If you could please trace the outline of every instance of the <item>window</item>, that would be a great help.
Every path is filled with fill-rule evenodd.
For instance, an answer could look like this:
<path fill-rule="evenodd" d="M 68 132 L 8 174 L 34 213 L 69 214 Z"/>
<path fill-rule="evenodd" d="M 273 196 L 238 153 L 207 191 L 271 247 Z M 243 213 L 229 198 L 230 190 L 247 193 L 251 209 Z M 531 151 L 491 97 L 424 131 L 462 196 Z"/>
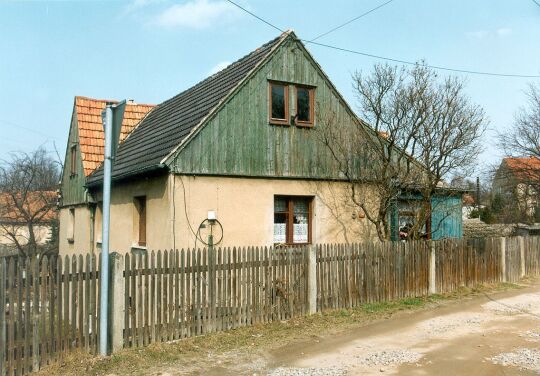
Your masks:
<path fill-rule="evenodd" d="M 98 202 L 96 206 L 96 208 L 94 218 L 94 222 L 95 240 L 98 244 L 102 242 L 102 237 L 103 215 L 103 206 L 102 202 Z"/>
<path fill-rule="evenodd" d="M 69 212 L 67 235 L 67 238 L 68 242 L 74 242 L 75 221 L 75 209 L 70 207 Z"/>
<path fill-rule="evenodd" d="M 314 122 L 314 89 L 300 86 L 296 86 L 296 124 L 302 126 L 313 126 Z"/>
<path fill-rule="evenodd" d="M 270 123 L 288 125 L 289 123 L 289 107 L 288 86 L 284 84 L 275 83 L 271 82 L 269 85 L 270 96 Z"/>
<path fill-rule="evenodd" d="M 311 243 L 311 206 L 312 198 L 308 197 L 296 197 L 276 196 L 274 199 L 274 243 L 297 244 L 306 244 Z"/>
<path fill-rule="evenodd" d="M 139 246 L 146 246 L 146 196 L 135 197 L 134 201 L 136 212 L 136 235 L 137 239 L 136 244 Z"/>
<path fill-rule="evenodd" d="M 429 238 L 430 226 L 430 221 L 427 219 L 420 227 L 418 223 L 422 214 L 427 215 L 422 212 L 422 202 L 418 200 L 400 200 L 398 203 L 398 223 L 399 239 L 407 239 L 412 228 L 418 226 L 418 230 L 417 230 L 422 238 Z"/>
<path fill-rule="evenodd" d="M 70 175 L 73 176 L 77 175 L 77 145 L 75 144 L 71 146 L 70 151 Z"/>

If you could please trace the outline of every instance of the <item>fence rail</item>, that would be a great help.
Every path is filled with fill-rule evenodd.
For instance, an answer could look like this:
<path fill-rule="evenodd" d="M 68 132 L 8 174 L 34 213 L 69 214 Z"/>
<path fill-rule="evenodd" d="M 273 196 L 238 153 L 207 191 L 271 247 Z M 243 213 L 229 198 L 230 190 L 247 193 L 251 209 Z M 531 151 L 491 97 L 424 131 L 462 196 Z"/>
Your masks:
<path fill-rule="evenodd" d="M 306 300 L 305 277 L 305 253 L 303 249 L 294 248 L 277 250 L 270 248 L 248 248 L 188 250 L 157 252 L 149 255 L 125 256 L 124 285 L 125 304 L 123 337 L 125 346 L 143 346 L 153 342 L 167 341 L 276 320 L 282 320 L 305 313 Z"/>
<path fill-rule="evenodd" d="M 256 247 L 161 251 L 140 255 L 111 255 L 110 308 L 111 349 L 146 346 L 150 343 L 174 340 L 245 326 L 275 321 L 331 309 L 350 308 L 366 303 L 379 302 L 455 291 L 459 287 L 504 281 L 516 282 L 524 275 L 540 275 L 540 236 L 484 239 L 372 243 L 285 248 Z M 0 258 L 0 376 L 27 374 L 63 357 L 65 353 L 76 348 L 96 354 L 99 337 L 99 259 L 95 254 L 85 256 L 28 258 Z"/>
<path fill-rule="evenodd" d="M 96 266 L 96 257 L 92 255 L 70 257 L 12 258 L 0 260 L 0 373 L 20 375 L 35 371 L 41 367 L 62 358 L 63 354 L 75 348 L 82 348 L 92 352 L 96 352 L 98 327 L 98 306 L 99 272 Z"/>

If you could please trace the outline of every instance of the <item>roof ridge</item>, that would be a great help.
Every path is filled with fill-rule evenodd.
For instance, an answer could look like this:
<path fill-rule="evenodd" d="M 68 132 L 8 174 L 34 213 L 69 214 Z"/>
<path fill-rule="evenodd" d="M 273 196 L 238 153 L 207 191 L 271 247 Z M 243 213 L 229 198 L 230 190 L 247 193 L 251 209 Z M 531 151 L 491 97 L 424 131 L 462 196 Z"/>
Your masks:
<path fill-rule="evenodd" d="M 90 101 L 97 102 L 114 103 L 118 103 L 121 101 L 114 99 L 103 99 L 93 98 L 85 96 L 79 95 L 75 95 L 75 102 L 77 102 L 77 99 L 89 100 Z M 156 104 L 143 103 L 133 102 L 135 103 L 126 102 L 127 105 L 142 106 L 156 107 L 158 105 Z"/>

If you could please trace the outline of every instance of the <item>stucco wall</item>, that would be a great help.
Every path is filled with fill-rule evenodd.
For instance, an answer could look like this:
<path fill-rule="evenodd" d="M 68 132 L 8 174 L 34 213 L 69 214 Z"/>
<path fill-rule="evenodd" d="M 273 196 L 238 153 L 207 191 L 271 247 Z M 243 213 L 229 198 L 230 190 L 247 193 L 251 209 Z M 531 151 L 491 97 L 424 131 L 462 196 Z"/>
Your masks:
<path fill-rule="evenodd" d="M 128 252 L 136 245 L 138 239 L 137 234 L 138 219 L 134 202 L 134 198 L 140 196 L 146 196 L 147 228 L 146 232 L 148 249 L 170 249 L 172 245 L 171 237 L 172 231 L 171 214 L 172 208 L 169 204 L 170 200 L 168 187 L 170 179 L 166 176 L 162 177 L 145 178 L 127 183 L 113 185 L 111 192 L 111 205 L 110 218 L 111 222 L 110 243 L 110 250 L 122 253 Z M 96 250 L 100 249 L 102 217 L 99 211 L 96 216 Z M 97 193 L 97 199 L 101 202 L 101 194 Z"/>
<path fill-rule="evenodd" d="M 195 232 L 202 220 L 206 218 L 208 210 L 214 210 L 224 229 L 223 241 L 219 246 L 273 245 L 274 195 L 313 196 L 312 239 L 314 243 L 338 243 L 351 242 L 376 236 L 374 229 L 365 218 L 360 218 L 358 210 L 349 204 L 346 183 L 282 179 L 267 179 L 190 176 L 176 175 L 173 182 L 175 197 L 176 248 L 194 247 L 195 238 L 187 223 L 187 217 Z M 184 207 L 184 188 L 186 198 Z"/>
<path fill-rule="evenodd" d="M 91 215 L 90 208 L 85 205 L 73 206 L 75 214 L 72 242 L 70 241 L 68 236 L 70 223 L 69 213 L 70 207 L 62 207 L 59 211 L 59 252 L 62 254 L 85 253 L 91 251 L 90 233 L 91 219 Z"/>
<path fill-rule="evenodd" d="M 125 253 L 137 248 L 137 220 L 134 197 L 147 196 L 147 250 L 195 247 L 195 237 L 192 231 L 196 232 L 200 223 L 206 218 L 209 210 L 215 211 L 224 229 L 224 237 L 219 246 L 273 245 L 274 195 L 299 196 L 313 196 L 312 231 L 313 243 L 339 243 L 352 242 L 376 236 L 374 229 L 365 218 L 361 218 L 358 209 L 348 204 L 347 185 L 341 182 L 315 181 L 284 179 L 261 179 L 232 177 L 172 176 L 151 178 L 113 186 L 111 201 L 111 227 L 110 250 Z M 86 252 L 90 247 L 90 209 L 86 207 L 76 207 L 74 243 L 68 243 L 66 234 L 69 221 L 68 207 L 60 210 L 60 253 Z M 100 250 L 101 230 L 101 216 L 98 208 L 95 221 L 95 249 Z M 200 240 L 196 246 L 202 247 Z M 102 200 L 99 193 L 96 198 Z"/>

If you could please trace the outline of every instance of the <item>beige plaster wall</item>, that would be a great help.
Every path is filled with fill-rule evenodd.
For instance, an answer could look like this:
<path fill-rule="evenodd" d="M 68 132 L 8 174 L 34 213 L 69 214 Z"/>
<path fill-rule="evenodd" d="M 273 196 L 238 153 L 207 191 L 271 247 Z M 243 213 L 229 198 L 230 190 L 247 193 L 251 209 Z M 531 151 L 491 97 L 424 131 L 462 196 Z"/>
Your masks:
<path fill-rule="evenodd" d="M 81 205 L 72 207 L 75 212 L 75 216 L 72 241 L 70 241 L 69 232 L 70 221 L 69 216 L 70 216 L 69 211 L 70 207 L 62 207 L 59 211 L 59 252 L 62 254 L 85 253 L 91 251 L 91 240 L 90 236 L 91 222 L 91 212 L 89 207 Z"/>
<path fill-rule="evenodd" d="M 347 184 L 340 182 L 326 182 L 280 179 L 268 179 L 186 176 L 175 176 L 172 183 L 175 203 L 174 218 L 176 238 L 175 248 L 194 247 L 195 237 L 188 225 L 188 219 L 193 231 L 196 231 L 202 220 L 206 218 L 208 210 L 215 210 L 224 230 L 222 246 L 273 245 L 274 195 L 313 196 L 313 215 L 312 238 L 314 243 L 341 243 L 352 242 L 376 236 L 374 229 L 363 216 L 358 214 L 358 210 L 349 204 Z"/>
<path fill-rule="evenodd" d="M 134 200 L 137 196 L 146 196 L 146 217 L 147 227 L 146 236 L 148 249 L 170 249 L 172 245 L 171 237 L 172 232 L 171 211 L 169 192 L 169 176 L 146 178 L 126 183 L 113 185 L 111 192 L 111 205 L 110 218 L 111 222 L 110 239 L 110 251 L 125 253 L 137 248 L 138 234 L 138 217 Z M 102 214 L 99 208 L 96 212 L 95 228 L 96 236 L 96 250 L 101 249 L 101 240 Z M 101 194 L 96 198 L 101 202 Z"/>
<path fill-rule="evenodd" d="M 171 176 L 143 179 L 113 186 L 111 201 L 111 227 L 110 250 L 125 253 L 141 248 L 137 246 L 137 214 L 133 198 L 140 196 L 147 196 L 147 250 L 193 248 L 196 244 L 194 233 L 211 209 L 215 212 L 224 229 L 223 241 L 218 246 L 273 245 L 274 195 L 313 196 L 312 231 L 313 243 L 346 243 L 376 237 L 374 229 L 355 207 L 349 204 L 347 183 L 338 182 L 324 182 L 282 179 L 267 179 L 190 176 Z M 67 242 L 68 207 L 60 210 L 60 253 L 87 252 L 90 248 L 90 209 L 86 207 L 76 207 L 74 243 Z M 101 214 L 98 208 L 95 217 L 95 251 L 101 250 Z M 197 247 L 204 246 L 198 240 Z M 97 201 L 102 201 L 98 193 Z"/>

